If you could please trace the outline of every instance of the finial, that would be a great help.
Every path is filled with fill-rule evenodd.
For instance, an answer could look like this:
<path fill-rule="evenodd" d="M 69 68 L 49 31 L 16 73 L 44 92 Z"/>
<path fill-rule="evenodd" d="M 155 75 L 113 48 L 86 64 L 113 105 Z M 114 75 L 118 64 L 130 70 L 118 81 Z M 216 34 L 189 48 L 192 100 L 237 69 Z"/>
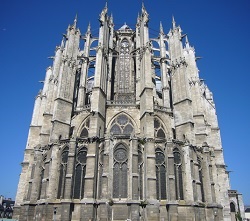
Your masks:
<path fill-rule="evenodd" d="M 64 37 L 61 42 L 61 46 L 60 47 L 61 49 L 64 48 Z"/>
<path fill-rule="evenodd" d="M 76 27 L 77 21 L 77 13 L 76 13 L 73 26 Z"/>
<path fill-rule="evenodd" d="M 105 7 L 106 8 L 108 8 L 108 0 L 106 0 Z"/>
<path fill-rule="evenodd" d="M 189 41 L 187 35 L 185 37 L 185 42 L 186 48 L 189 48 L 190 44 L 189 46 Z"/>
<path fill-rule="evenodd" d="M 160 33 L 163 34 L 164 33 L 163 29 L 162 22 L 160 22 Z"/>
<path fill-rule="evenodd" d="M 90 21 L 87 28 L 87 30 L 86 34 L 90 34 L 91 32 L 91 28 Z"/>
<path fill-rule="evenodd" d="M 113 20 L 113 14 L 111 13 L 109 20 L 109 24 L 112 25 L 114 25 Z"/>
<path fill-rule="evenodd" d="M 176 27 L 176 24 L 173 14 L 172 17 L 172 21 L 173 29 L 177 28 Z"/>
<path fill-rule="evenodd" d="M 146 11 L 145 10 L 145 8 L 144 1 L 142 0 L 142 12 Z"/>

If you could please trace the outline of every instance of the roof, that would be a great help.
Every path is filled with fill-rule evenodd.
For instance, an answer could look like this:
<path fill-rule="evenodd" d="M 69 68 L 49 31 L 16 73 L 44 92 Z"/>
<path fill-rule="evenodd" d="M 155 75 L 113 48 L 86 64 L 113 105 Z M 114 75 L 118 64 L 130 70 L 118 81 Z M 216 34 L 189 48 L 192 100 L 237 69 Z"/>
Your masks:
<path fill-rule="evenodd" d="M 118 30 L 132 30 L 126 23 Z"/>
<path fill-rule="evenodd" d="M 246 212 L 250 213 L 250 208 L 246 208 L 245 211 Z"/>

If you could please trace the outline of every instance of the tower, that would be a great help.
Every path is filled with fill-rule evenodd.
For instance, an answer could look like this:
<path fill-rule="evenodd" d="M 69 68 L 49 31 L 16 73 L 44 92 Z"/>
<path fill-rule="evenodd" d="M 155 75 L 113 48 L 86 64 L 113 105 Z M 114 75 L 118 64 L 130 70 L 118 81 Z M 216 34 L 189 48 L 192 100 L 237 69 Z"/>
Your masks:
<path fill-rule="evenodd" d="M 166 35 L 161 24 L 158 38 L 149 38 L 149 14 L 143 5 L 134 30 L 126 24 L 115 30 L 113 17 L 108 15 L 108 9 L 106 4 L 99 17 L 100 25 L 98 37 L 92 36 L 90 24 L 83 36 L 77 26 L 77 19 L 69 26 L 60 46 L 56 48 L 53 65 L 47 69 L 43 88 L 36 98 L 17 194 L 14 215 L 19 220 L 125 220 L 164 220 L 168 221 L 187 220 L 231 220 L 228 191 L 230 187 L 224 159 L 215 107 L 212 94 L 203 80 L 199 78 L 199 72 L 196 64 L 195 49 L 190 46 L 187 36 L 185 40 L 181 30 L 173 18 L 171 30 Z M 79 48 L 80 42 L 84 42 L 84 48 Z"/>

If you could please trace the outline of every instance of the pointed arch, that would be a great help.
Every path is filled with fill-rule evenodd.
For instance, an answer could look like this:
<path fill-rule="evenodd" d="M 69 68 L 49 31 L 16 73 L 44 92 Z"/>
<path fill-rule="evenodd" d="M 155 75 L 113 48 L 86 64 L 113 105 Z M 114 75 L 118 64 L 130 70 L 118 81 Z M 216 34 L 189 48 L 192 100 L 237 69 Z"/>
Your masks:
<path fill-rule="evenodd" d="M 178 148 L 174 148 L 173 152 L 174 160 L 174 170 L 175 180 L 176 198 L 178 200 L 183 200 L 184 198 L 183 188 L 183 184 L 182 171 L 183 171 L 182 166 L 182 157 L 180 152 Z"/>
<path fill-rule="evenodd" d="M 110 133 L 114 135 L 125 135 L 129 136 L 134 133 L 135 129 L 134 128 L 134 124 L 131 119 L 127 114 L 123 113 L 120 113 L 114 117 L 111 122 L 110 129 Z"/>
<path fill-rule="evenodd" d="M 203 177 L 202 162 L 201 156 L 200 158 L 198 155 L 197 159 L 198 165 L 198 175 L 200 187 L 200 193 L 199 193 L 201 197 L 201 201 L 204 202 L 205 202 L 205 195 L 204 190 Z"/>
<path fill-rule="evenodd" d="M 40 183 L 38 191 L 38 200 L 42 198 L 42 191 L 44 188 L 44 182 L 43 182 L 45 174 L 45 163 L 47 159 L 47 155 L 45 154 L 43 157 L 43 158 L 40 168 Z"/>
<path fill-rule="evenodd" d="M 159 200 L 163 200 L 167 198 L 166 185 L 166 170 L 165 155 L 161 148 L 159 147 L 157 147 L 155 151 L 155 156 L 156 174 L 156 181 L 157 199 Z"/>
<path fill-rule="evenodd" d="M 143 186 L 144 182 L 143 183 L 144 177 L 143 170 L 144 164 L 143 149 L 141 145 L 138 145 L 138 167 L 139 183 L 139 197 L 142 201 L 144 192 L 143 190 L 144 190 Z"/>
<path fill-rule="evenodd" d="M 90 119 L 88 116 L 83 122 L 80 128 L 81 128 L 79 132 L 79 137 L 81 138 L 85 138 L 89 137 L 89 131 L 90 123 Z"/>
<path fill-rule="evenodd" d="M 98 172 L 99 172 L 98 179 L 98 197 L 101 198 L 102 196 L 102 191 L 103 179 L 104 163 L 104 145 L 102 142 L 99 147 L 99 165 L 98 163 L 99 167 Z"/>
<path fill-rule="evenodd" d="M 59 176 L 58 189 L 57 198 L 59 199 L 64 198 L 65 186 L 66 179 L 67 167 L 68 161 L 69 147 L 67 146 L 62 150 L 61 155 L 61 161 L 59 169 Z"/>
<path fill-rule="evenodd" d="M 84 145 L 83 147 L 80 147 L 76 154 L 75 161 L 75 167 L 74 178 L 73 197 L 75 199 L 82 199 L 84 196 L 85 177 L 86 173 L 86 169 L 87 153 L 87 149 Z"/>
<path fill-rule="evenodd" d="M 164 139 L 168 138 L 167 137 L 166 134 L 162 121 L 157 117 L 155 117 L 154 120 L 154 126 L 155 134 L 155 138 Z"/>
<path fill-rule="evenodd" d="M 128 166 L 128 150 L 127 145 L 123 143 L 119 143 L 114 149 L 113 156 L 113 197 L 116 198 L 127 198 L 127 190 L 128 172 L 127 173 Z"/>

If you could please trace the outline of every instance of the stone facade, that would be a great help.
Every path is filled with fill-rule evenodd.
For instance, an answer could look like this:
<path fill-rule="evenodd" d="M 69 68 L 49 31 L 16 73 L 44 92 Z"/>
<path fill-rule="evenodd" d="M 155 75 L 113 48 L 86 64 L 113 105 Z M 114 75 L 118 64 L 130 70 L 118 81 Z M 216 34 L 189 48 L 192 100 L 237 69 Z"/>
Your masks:
<path fill-rule="evenodd" d="M 98 38 L 92 36 L 90 26 L 83 36 L 78 28 L 76 20 L 69 26 L 60 46 L 56 48 L 53 65 L 47 69 L 44 86 L 36 98 L 17 193 L 14 215 L 19 221 L 28 220 L 118 220 L 180 221 L 185 220 L 227 221 L 231 220 L 228 191 L 230 187 L 224 159 L 215 107 L 212 94 L 205 83 L 199 77 L 194 48 L 190 46 L 187 37 L 183 37 L 181 29 L 174 21 L 171 29 L 166 35 L 161 24 L 158 38 L 153 39 L 149 38 L 148 21 L 148 14 L 143 5 L 134 30 L 125 24 L 120 29 L 115 30 L 112 16 L 108 16 L 106 5 L 100 15 L 100 29 Z M 83 40 L 84 48 L 78 48 Z"/>

